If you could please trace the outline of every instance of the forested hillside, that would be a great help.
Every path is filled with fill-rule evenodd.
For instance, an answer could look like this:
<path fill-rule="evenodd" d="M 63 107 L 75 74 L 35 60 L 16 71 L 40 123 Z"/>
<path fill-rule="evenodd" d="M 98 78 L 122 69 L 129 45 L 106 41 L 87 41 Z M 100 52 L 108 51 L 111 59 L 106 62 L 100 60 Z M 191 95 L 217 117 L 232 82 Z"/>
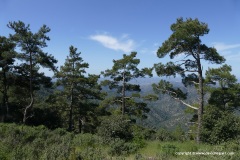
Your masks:
<path fill-rule="evenodd" d="M 148 102 L 148 105 L 150 110 L 146 119 L 137 121 L 139 124 L 145 127 L 154 129 L 156 130 L 162 127 L 166 128 L 171 130 L 175 128 L 179 125 L 183 127 L 185 129 L 189 128 L 190 123 L 187 123 L 192 119 L 193 113 L 191 113 L 187 112 L 187 107 L 184 105 L 176 101 L 173 101 L 171 97 L 167 95 L 159 95 L 158 100 L 150 102 Z M 138 83 L 141 87 L 141 92 L 143 95 L 154 94 L 154 92 L 152 86 L 153 83 L 158 83 L 161 79 L 162 78 L 152 77 L 154 78 L 150 78 L 138 79 L 134 80 L 133 83 Z M 184 89 L 189 95 L 187 101 L 190 103 L 194 103 L 197 93 L 196 88 L 192 87 L 185 88 L 180 81 L 182 80 L 178 78 L 177 78 L 172 81 L 172 82 L 176 88 L 177 87 Z"/>
<path fill-rule="evenodd" d="M 225 158 L 236 158 L 239 153 L 240 118 L 237 113 L 240 105 L 240 85 L 235 75 L 231 74 L 232 70 L 230 65 L 225 64 L 225 58 L 219 54 L 214 47 L 209 47 L 201 42 L 201 37 L 209 32 L 208 25 L 196 19 L 186 18 L 188 19 L 178 18 L 175 23 L 171 25 L 172 34 L 159 48 L 157 53 L 160 62 L 148 67 L 138 68 L 141 62 L 136 52 L 132 52 L 112 61 L 112 67 L 102 71 L 99 75 L 88 73 L 87 69 L 91 67 L 82 57 L 80 51 L 75 46 L 71 45 L 64 63 L 60 67 L 56 67 L 57 59 L 46 51 L 48 45 L 50 28 L 44 25 L 36 32 L 32 32 L 30 25 L 21 21 L 11 22 L 7 25 L 12 32 L 8 37 L 0 36 L 0 123 L 0 146 L 0 159 L 91 159 L 91 155 L 97 159 L 103 159 L 113 157 L 125 157 L 134 155 L 136 159 L 146 158 L 144 150 L 149 145 L 159 143 L 160 152 L 153 156 L 160 159 L 166 157 L 171 159 L 178 158 L 179 146 L 173 142 L 191 144 L 190 152 L 201 152 L 203 144 L 212 145 L 229 146 L 237 154 L 225 156 Z M 218 67 L 208 69 L 203 72 L 203 61 L 218 65 Z M 49 69 L 55 75 L 51 77 L 43 72 L 43 68 Z M 171 61 L 164 63 L 161 59 L 168 55 Z M 179 55 L 181 60 L 173 60 Z M 9 151 L 13 145 L 13 152 Z"/>

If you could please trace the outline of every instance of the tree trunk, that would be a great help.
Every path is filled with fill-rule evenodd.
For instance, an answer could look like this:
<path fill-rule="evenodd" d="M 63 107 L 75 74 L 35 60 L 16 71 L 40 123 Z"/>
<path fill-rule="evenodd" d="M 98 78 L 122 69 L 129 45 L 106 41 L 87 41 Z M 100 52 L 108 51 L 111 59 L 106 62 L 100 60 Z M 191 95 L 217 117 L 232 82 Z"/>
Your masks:
<path fill-rule="evenodd" d="M 198 117 L 198 122 L 197 135 L 196 139 L 197 143 L 201 143 L 201 138 L 200 133 L 201 135 L 202 121 L 203 112 L 204 100 L 203 84 L 202 68 L 201 67 L 200 57 L 198 57 L 197 63 L 198 67 L 198 71 L 199 87 L 199 102 Z"/>
<path fill-rule="evenodd" d="M 2 104 L 3 102 L 2 109 L 2 121 L 3 123 L 6 119 L 6 117 L 8 117 L 9 108 L 8 106 L 8 102 L 7 87 L 7 83 L 6 72 L 4 68 L 2 68 L 3 72 L 3 86 L 4 84 L 3 88 L 4 86 L 3 91 L 3 95 Z"/>
<path fill-rule="evenodd" d="M 29 105 L 27 106 L 26 107 L 24 111 L 23 122 L 23 124 L 26 124 L 26 122 L 29 117 L 27 114 L 28 114 L 28 110 L 32 108 L 34 102 L 34 98 L 32 92 L 30 95 L 31 101 Z"/>
<path fill-rule="evenodd" d="M 26 120 L 29 118 L 28 115 L 28 110 L 31 109 L 34 103 L 33 87 L 32 85 L 33 75 L 33 70 L 32 57 L 32 53 L 30 53 L 30 97 L 31 101 L 29 105 L 25 107 L 23 119 L 23 124 L 26 124 Z"/>
<path fill-rule="evenodd" d="M 125 113 L 125 95 L 126 97 L 125 92 L 126 88 L 125 75 L 125 71 L 124 69 L 123 76 L 123 82 L 122 95 L 122 115 L 126 114 Z"/>
<path fill-rule="evenodd" d="M 82 133 L 82 121 L 80 117 L 79 117 L 78 121 L 79 121 L 78 127 L 79 133 Z"/>
<path fill-rule="evenodd" d="M 73 84 L 72 82 L 71 89 L 71 93 L 70 104 L 69 109 L 70 107 L 69 120 L 69 125 L 68 130 L 71 132 L 73 129 Z"/>
<path fill-rule="evenodd" d="M 86 119 L 83 115 L 82 117 L 79 117 L 79 133 L 85 133 L 86 131 Z"/>

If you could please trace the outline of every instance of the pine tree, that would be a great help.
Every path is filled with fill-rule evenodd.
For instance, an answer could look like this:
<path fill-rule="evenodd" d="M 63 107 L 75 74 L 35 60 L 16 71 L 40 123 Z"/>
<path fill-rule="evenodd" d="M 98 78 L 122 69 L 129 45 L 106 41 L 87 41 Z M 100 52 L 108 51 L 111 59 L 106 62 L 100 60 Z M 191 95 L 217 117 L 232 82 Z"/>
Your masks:
<path fill-rule="evenodd" d="M 139 70 L 137 67 L 141 60 L 136 58 L 137 52 L 133 52 L 129 55 L 124 54 L 122 59 L 117 60 L 113 60 L 113 65 L 112 69 L 108 69 L 103 72 L 102 73 L 104 77 L 108 77 L 112 80 L 106 80 L 102 82 L 102 85 L 107 86 L 112 90 L 116 92 L 115 96 L 112 98 L 108 100 L 109 104 L 115 104 L 119 106 L 121 106 L 120 109 L 122 115 L 126 114 L 131 116 L 135 116 L 144 117 L 145 115 L 144 113 L 149 111 L 146 104 L 141 99 L 141 97 L 139 93 L 141 91 L 140 86 L 141 85 L 131 83 L 130 81 L 140 77 L 151 76 L 152 76 L 152 69 L 146 68 L 141 69 L 143 70 Z"/>
<path fill-rule="evenodd" d="M 12 72 L 14 61 L 15 55 L 16 57 L 16 53 L 14 50 L 16 45 L 9 39 L 5 37 L 1 36 L 0 37 L 0 90 L 2 94 L 2 99 L 0 113 L 1 113 L 0 118 L 1 116 L 1 121 L 3 122 L 5 121 L 5 117 L 8 117 L 9 111 L 9 98 L 8 91 L 9 87 L 12 83 Z"/>
<path fill-rule="evenodd" d="M 208 101 L 208 105 L 205 110 L 203 118 L 203 129 L 201 133 L 204 142 L 213 144 L 217 144 L 231 140 L 237 138 L 240 132 L 239 124 L 240 122 L 239 116 L 235 114 L 236 109 L 238 109 L 240 105 L 240 85 L 237 81 L 236 77 L 231 74 L 231 66 L 225 64 L 218 68 L 211 69 L 209 68 L 206 72 L 206 83 L 211 84 L 207 88 L 210 93 L 210 97 Z"/>
<path fill-rule="evenodd" d="M 217 85 L 218 86 L 214 87 L 209 86 L 208 89 L 211 95 L 208 101 L 209 104 L 217 106 L 220 110 L 226 110 L 233 111 L 239 107 L 240 103 L 240 97 L 238 96 L 240 93 L 240 86 L 238 82 L 237 84 L 237 79 L 234 74 L 233 76 L 231 73 L 232 70 L 230 65 L 224 65 L 218 68 L 209 68 L 206 72 L 206 83 Z"/>
<path fill-rule="evenodd" d="M 198 144 L 201 140 L 200 136 L 200 132 L 202 124 L 202 120 L 204 103 L 204 94 L 203 85 L 204 81 L 203 76 L 203 70 L 202 61 L 204 60 L 212 63 L 221 64 L 226 60 L 221 56 L 219 55 L 215 48 L 209 47 L 202 43 L 200 37 L 203 36 L 209 32 L 208 25 L 205 23 L 201 22 L 197 19 L 193 19 L 189 18 L 184 21 L 183 18 L 179 18 L 176 23 L 171 25 L 172 34 L 159 48 L 156 55 L 160 58 L 164 58 L 168 54 L 172 60 L 178 56 L 183 56 L 182 59 L 175 62 L 171 61 L 165 64 L 160 63 L 155 65 L 155 69 L 158 76 L 176 76 L 177 74 L 181 76 L 182 80 L 185 85 L 191 84 L 195 84 L 198 88 L 198 107 L 188 104 L 184 100 L 188 96 L 179 89 L 175 89 L 171 83 L 163 80 L 158 85 L 154 85 L 154 89 L 165 94 L 169 94 L 173 98 L 179 101 L 185 105 L 198 111 L 198 121 L 197 140 Z"/>
<path fill-rule="evenodd" d="M 23 123 L 25 124 L 27 119 L 29 118 L 28 111 L 33 107 L 34 101 L 34 84 L 39 72 L 40 66 L 42 67 L 49 68 L 52 70 L 56 70 L 55 66 L 53 65 L 58 62 L 57 61 L 53 56 L 43 51 L 42 48 L 47 47 L 47 45 L 46 41 L 48 41 L 51 39 L 46 35 L 50 30 L 50 28 L 49 28 L 45 25 L 42 26 L 37 33 L 33 33 L 30 28 L 30 25 L 26 25 L 21 21 L 17 21 L 19 22 L 9 22 L 8 27 L 16 32 L 12 35 L 10 34 L 11 39 L 15 41 L 22 52 L 18 54 L 18 59 L 26 62 L 20 66 L 19 70 L 23 71 L 26 76 L 30 78 L 28 79 L 29 83 L 29 89 L 30 103 L 25 107 L 23 115 Z M 40 73 L 40 75 L 45 75 L 41 73 Z M 24 68 L 25 70 L 22 69 Z"/>
<path fill-rule="evenodd" d="M 100 91 L 101 89 L 97 82 L 99 77 L 99 76 L 90 74 L 86 76 L 86 70 L 89 66 L 89 64 L 83 61 L 82 56 L 80 58 L 81 52 L 77 53 L 77 48 L 70 46 L 69 50 L 70 50 L 69 56 L 67 58 L 63 66 L 60 67 L 60 71 L 56 74 L 56 78 L 58 78 L 57 85 L 63 87 L 63 90 L 60 95 L 67 98 L 67 111 L 69 112 L 68 117 L 68 130 L 73 131 L 76 126 L 74 122 L 77 120 L 78 122 L 78 131 L 81 132 L 87 130 L 85 127 L 87 126 L 86 123 L 90 118 L 91 116 L 95 116 L 93 113 L 98 104 L 98 100 L 101 99 L 101 95 Z"/>

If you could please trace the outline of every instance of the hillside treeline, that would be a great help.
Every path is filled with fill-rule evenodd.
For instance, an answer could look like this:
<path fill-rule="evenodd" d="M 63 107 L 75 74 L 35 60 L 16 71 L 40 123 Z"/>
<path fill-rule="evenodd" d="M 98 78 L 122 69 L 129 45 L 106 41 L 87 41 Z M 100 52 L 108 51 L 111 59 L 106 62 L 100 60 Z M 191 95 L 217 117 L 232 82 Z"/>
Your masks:
<path fill-rule="evenodd" d="M 44 24 L 36 33 L 32 32 L 30 26 L 20 21 L 16 22 L 9 22 L 8 27 L 14 32 L 7 37 L 0 35 L 0 121 L 4 123 L 15 123 L 20 125 L 36 126 L 43 125 L 49 129 L 66 134 L 68 138 L 75 134 L 84 134 L 88 133 L 95 134 L 103 138 L 105 143 L 116 145 L 116 150 L 133 150 L 125 153 L 136 152 L 139 148 L 144 147 L 144 140 L 160 139 L 161 141 L 176 140 L 183 141 L 194 140 L 198 143 L 220 144 L 224 142 L 238 139 L 240 131 L 240 121 L 238 112 L 240 99 L 240 86 L 237 79 L 231 72 L 231 66 L 226 64 L 224 57 L 220 55 L 214 47 L 209 47 L 202 43 L 200 38 L 209 32 L 207 24 L 191 18 L 186 19 L 180 18 L 171 26 L 172 34 L 158 49 L 157 56 L 161 59 L 169 54 L 171 62 L 154 64 L 152 68 L 139 68 L 140 61 L 137 57 L 137 52 L 123 55 L 121 59 L 113 60 L 113 66 L 97 75 L 87 73 L 87 68 L 94 67 L 85 62 L 77 48 L 73 46 L 69 46 L 69 52 L 64 64 L 58 68 L 56 67 L 57 59 L 52 55 L 46 52 L 47 48 L 47 42 L 51 39 L 47 36 L 51 29 Z M 162 95 L 168 95 L 173 100 L 187 107 L 186 112 L 193 116 L 190 122 L 191 126 L 185 130 L 180 127 L 171 133 L 165 129 L 155 130 L 147 129 L 137 123 L 146 119 L 151 108 L 150 104 L 162 106 L 161 99 Z M 174 85 L 166 79 L 162 79 L 158 82 L 151 85 L 154 92 L 141 94 L 141 85 L 132 81 L 139 78 L 152 77 L 155 73 L 160 77 L 181 77 L 184 88 Z M 209 68 L 204 75 L 202 61 L 219 64 L 219 68 Z M 55 74 L 52 78 L 42 73 L 42 68 L 47 68 Z M 196 97 L 188 94 L 187 86 L 195 87 Z M 182 60 L 173 61 L 177 55 L 184 55 Z M 27 132 L 24 126 L 21 132 Z M 191 101 L 187 101 L 188 97 L 192 97 Z M 4 124 L 0 128 L 5 131 Z"/>

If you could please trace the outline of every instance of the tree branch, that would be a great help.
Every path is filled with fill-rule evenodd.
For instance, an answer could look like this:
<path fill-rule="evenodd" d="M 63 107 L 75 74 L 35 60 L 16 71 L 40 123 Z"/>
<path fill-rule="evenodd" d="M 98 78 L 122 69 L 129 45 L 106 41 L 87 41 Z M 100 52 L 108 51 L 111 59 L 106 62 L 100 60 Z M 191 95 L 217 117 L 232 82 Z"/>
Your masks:
<path fill-rule="evenodd" d="M 179 98 L 175 97 L 172 95 L 168 93 L 170 93 L 174 94 L 176 96 L 177 96 L 177 93 L 172 91 L 161 89 L 157 87 L 155 88 L 158 89 L 158 90 L 167 92 L 169 96 L 174 99 L 180 102 L 188 107 L 192 108 L 193 109 L 198 110 L 198 108 L 193 106 L 189 104 L 188 104 Z"/>
<path fill-rule="evenodd" d="M 189 104 L 188 104 L 182 100 L 178 98 L 171 96 L 171 97 L 180 102 L 188 107 L 192 108 L 193 109 L 198 110 L 198 108 L 193 106 Z"/>
<path fill-rule="evenodd" d="M 194 83 L 195 85 L 199 85 L 200 84 L 194 81 L 188 81 Z"/>

